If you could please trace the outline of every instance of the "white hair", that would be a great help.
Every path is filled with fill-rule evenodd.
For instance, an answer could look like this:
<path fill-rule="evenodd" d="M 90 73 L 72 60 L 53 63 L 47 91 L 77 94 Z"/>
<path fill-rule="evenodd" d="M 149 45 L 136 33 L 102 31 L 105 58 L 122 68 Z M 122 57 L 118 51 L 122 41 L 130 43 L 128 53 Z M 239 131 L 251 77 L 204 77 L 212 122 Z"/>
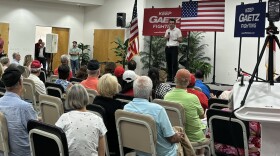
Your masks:
<path fill-rule="evenodd" d="M 133 86 L 134 97 L 136 98 L 140 98 L 149 99 L 150 94 L 151 95 L 153 84 L 152 85 L 152 80 L 147 76 L 141 76 L 139 77 L 134 81 Z"/>

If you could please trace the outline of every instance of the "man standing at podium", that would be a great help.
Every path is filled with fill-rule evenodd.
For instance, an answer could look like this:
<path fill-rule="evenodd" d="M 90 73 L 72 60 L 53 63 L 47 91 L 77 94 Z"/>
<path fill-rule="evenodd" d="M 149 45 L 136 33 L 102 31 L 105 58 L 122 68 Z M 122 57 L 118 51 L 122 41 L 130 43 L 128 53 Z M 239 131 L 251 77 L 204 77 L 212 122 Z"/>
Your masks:
<path fill-rule="evenodd" d="M 167 70 L 168 74 L 167 81 L 168 81 L 172 82 L 178 69 L 178 53 L 179 43 L 182 42 L 182 34 L 180 29 L 176 28 L 176 20 L 174 19 L 170 19 L 169 22 L 169 29 L 167 29 L 165 33 L 165 37 L 167 40 L 165 51 L 166 59 Z"/>

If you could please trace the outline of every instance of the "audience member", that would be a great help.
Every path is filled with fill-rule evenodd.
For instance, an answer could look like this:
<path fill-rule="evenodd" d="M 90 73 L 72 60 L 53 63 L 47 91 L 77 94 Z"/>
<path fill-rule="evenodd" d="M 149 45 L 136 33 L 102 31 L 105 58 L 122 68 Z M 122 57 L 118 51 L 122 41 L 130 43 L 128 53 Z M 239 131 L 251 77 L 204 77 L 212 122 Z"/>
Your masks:
<path fill-rule="evenodd" d="M 13 53 L 12 57 L 13 57 L 12 65 L 13 64 L 21 65 L 19 64 L 21 63 L 19 63 L 21 59 L 21 57 L 19 53 Z"/>
<path fill-rule="evenodd" d="M 115 122 L 115 111 L 118 109 L 123 109 L 123 108 L 126 103 L 113 99 L 113 96 L 119 92 L 118 87 L 118 82 L 115 76 L 110 75 L 112 74 L 107 73 L 100 78 L 98 82 L 97 89 L 97 90 L 100 95 L 101 96 L 96 96 L 93 103 L 101 106 L 105 109 L 106 113 L 106 120 L 105 124 L 108 130 L 107 136 L 110 140 L 108 143 L 110 152 L 116 153 L 116 155 L 119 155 L 119 147 Z"/>
<path fill-rule="evenodd" d="M 136 62 L 134 60 L 130 60 L 128 63 L 128 70 L 130 70 L 135 71 L 135 70 L 137 66 Z"/>
<path fill-rule="evenodd" d="M 203 131 L 206 127 L 202 123 L 200 119 L 204 119 L 204 112 L 199 101 L 198 97 L 192 94 L 186 92 L 187 87 L 189 83 L 190 78 L 190 74 L 191 75 L 189 71 L 185 69 L 182 69 L 178 70 L 175 76 L 175 81 L 176 87 L 165 95 L 164 100 L 178 103 L 182 104 L 182 105 L 187 113 L 186 114 L 186 122 L 185 131 L 188 137 L 191 142 L 201 142 L 205 140 L 205 136 Z M 201 149 L 197 151 L 198 155 L 204 155 L 204 149 Z"/>
<path fill-rule="evenodd" d="M 37 115 L 31 104 L 20 99 L 23 91 L 23 79 L 21 75 L 23 73 L 14 67 L 8 67 L 2 76 L 2 81 L 6 88 L 6 92 L 2 98 L 0 98 L 0 110 L 4 115 L 6 119 L 8 128 L 9 144 L 9 156 L 31 156 L 30 151 L 28 135 L 27 126 L 27 122 L 32 119 L 37 121 Z"/>
<path fill-rule="evenodd" d="M 71 66 L 73 75 L 75 75 L 78 70 L 80 65 L 79 60 L 79 56 L 82 52 L 82 51 L 79 47 L 78 49 L 77 42 L 78 41 L 73 41 L 72 44 L 73 42 L 73 47 L 70 49 L 69 54 L 71 56 L 70 58 L 71 62 Z"/>
<path fill-rule="evenodd" d="M 203 109 L 204 109 L 204 112 L 208 107 L 208 99 L 206 95 L 202 92 L 197 90 L 194 88 L 195 82 L 196 80 L 194 75 L 192 74 L 191 74 L 188 87 L 187 88 L 187 92 L 193 94 L 197 96 Z"/>
<path fill-rule="evenodd" d="M 150 78 L 146 76 L 140 76 L 140 77 L 136 79 L 133 85 L 134 95 L 134 99 L 126 105 L 125 104 L 124 110 L 127 111 L 152 116 L 156 123 L 157 129 L 157 140 L 156 151 L 158 156 L 177 156 L 177 147 L 176 143 L 180 142 L 182 135 L 183 134 L 179 132 L 175 133 L 172 127 L 166 112 L 164 108 L 163 107 L 159 105 L 154 103 L 150 103 L 148 100 L 151 94 L 152 90 L 152 82 Z M 137 151 L 137 155 L 148 155 L 148 154 L 141 152 Z"/>
<path fill-rule="evenodd" d="M 117 78 L 118 79 L 118 83 L 122 86 L 123 86 L 123 81 L 122 76 L 123 78 L 123 73 L 125 72 L 124 68 L 121 66 L 117 66 L 115 69 L 114 74 Z"/>
<path fill-rule="evenodd" d="M 133 96 L 133 84 L 134 80 L 138 79 L 137 78 L 137 76 L 134 71 L 130 70 L 128 70 L 124 72 L 123 77 L 123 82 L 122 91 L 120 93 L 130 96 Z"/>
<path fill-rule="evenodd" d="M 67 94 L 65 103 L 67 108 L 73 110 L 63 114 L 58 120 L 55 125 L 63 129 L 66 134 L 68 145 L 69 152 L 69 156 L 79 156 L 81 155 L 88 156 L 92 155 L 105 156 L 105 139 L 104 137 L 107 131 L 102 119 L 98 116 L 91 112 L 87 111 L 86 107 L 89 103 L 88 93 L 84 87 L 79 84 L 74 84 L 69 90 Z"/>
<path fill-rule="evenodd" d="M 211 97 L 210 94 L 210 89 L 207 85 L 203 83 L 204 74 L 203 71 L 199 70 L 197 70 L 195 74 L 196 81 L 195 86 L 201 88 L 202 92 L 206 95 L 208 99 Z"/>
<path fill-rule="evenodd" d="M 88 66 L 84 65 L 82 66 L 81 66 L 76 75 L 76 79 L 77 78 L 84 80 L 86 79 L 88 75 L 87 72 L 87 67 Z"/>
<path fill-rule="evenodd" d="M 2 57 L 0 60 L 1 63 L 3 67 L 3 71 L 5 71 L 8 67 L 10 65 L 10 61 L 8 57 Z"/>
<path fill-rule="evenodd" d="M 90 60 L 87 66 L 87 71 L 88 75 L 87 79 L 81 82 L 81 86 L 82 85 L 86 88 L 90 89 L 97 90 L 98 78 L 100 74 L 100 65 L 98 61 L 96 60 Z"/>
<path fill-rule="evenodd" d="M 165 83 L 160 83 L 159 76 L 159 70 L 156 68 L 152 67 L 148 72 L 148 75 L 151 79 L 153 83 L 153 87 L 152 96 L 153 99 L 157 98 L 159 99 L 163 99 L 167 92 L 169 92 L 171 90 L 171 86 L 169 84 Z"/>
<path fill-rule="evenodd" d="M 58 84 L 62 85 L 64 89 L 64 91 L 65 91 L 71 87 L 72 85 L 73 84 L 68 81 L 67 80 L 68 76 L 69 78 L 70 69 L 68 65 L 65 65 L 63 64 L 59 66 L 58 69 L 58 73 L 59 79 L 56 80 L 55 83 Z"/>
<path fill-rule="evenodd" d="M 63 64 L 64 65 L 68 65 L 70 68 L 69 63 L 69 59 L 68 55 L 64 55 L 66 54 L 62 55 L 60 59 L 61 63 L 61 66 Z M 73 76 L 71 69 L 68 77 L 67 80 L 69 81 Z M 54 75 L 58 75 L 58 69 L 57 67 L 54 71 Z"/>
<path fill-rule="evenodd" d="M 31 69 L 30 66 L 33 60 L 32 55 L 27 55 L 24 57 L 24 61 L 23 66 L 28 67 L 29 71 Z"/>
<path fill-rule="evenodd" d="M 46 69 L 46 61 L 49 56 L 46 52 L 45 43 L 41 41 L 42 42 L 38 42 L 39 44 L 40 45 L 35 44 L 35 59 L 40 61 L 42 64 L 44 69 Z"/>
<path fill-rule="evenodd" d="M 114 71 L 116 67 L 116 63 L 112 62 L 107 62 L 104 69 L 104 74 L 105 74 L 109 73 L 114 74 Z"/>
<path fill-rule="evenodd" d="M 38 100 L 38 96 L 44 94 L 46 94 L 46 90 L 44 82 L 40 80 L 41 79 L 37 76 L 39 76 L 41 71 L 41 65 L 40 61 L 36 60 L 34 60 L 33 62 L 32 60 L 31 67 L 31 73 L 28 78 L 29 79 L 33 80 L 35 84 L 35 88 L 37 97 Z"/>

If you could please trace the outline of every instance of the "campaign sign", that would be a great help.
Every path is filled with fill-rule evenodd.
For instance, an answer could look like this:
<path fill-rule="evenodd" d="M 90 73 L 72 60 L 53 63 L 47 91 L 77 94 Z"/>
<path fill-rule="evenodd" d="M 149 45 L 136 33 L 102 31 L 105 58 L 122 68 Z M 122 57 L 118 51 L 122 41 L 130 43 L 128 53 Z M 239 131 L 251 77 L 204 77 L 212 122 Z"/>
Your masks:
<path fill-rule="evenodd" d="M 266 2 L 260 2 L 262 3 L 258 3 L 243 5 L 236 6 L 235 29 L 234 36 L 235 37 L 264 37 L 265 27 L 266 4 Z"/>
<path fill-rule="evenodd" d="M 181 12 L 181 8 L 148 8 L 144 9 L 144 14 L 143 31 L 143 35 L 146 36 L 162 36 L 166 33 L 165 32 L 169 27 L 169 19 L 172 18 L 176 20 L 176 27 L 179 28 L 180 28 Z"/>

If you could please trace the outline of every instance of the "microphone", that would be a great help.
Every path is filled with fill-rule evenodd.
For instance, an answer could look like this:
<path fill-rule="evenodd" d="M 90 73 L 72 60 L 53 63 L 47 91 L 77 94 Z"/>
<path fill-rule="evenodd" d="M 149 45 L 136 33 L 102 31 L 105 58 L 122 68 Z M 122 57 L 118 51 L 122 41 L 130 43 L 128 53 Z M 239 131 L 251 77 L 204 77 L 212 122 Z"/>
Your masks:
<path fill-rule="evenodd" d="M 170 32 L 168 32 L 168 37 L 169 35 L 168 42 L 170 39 Z"/>

